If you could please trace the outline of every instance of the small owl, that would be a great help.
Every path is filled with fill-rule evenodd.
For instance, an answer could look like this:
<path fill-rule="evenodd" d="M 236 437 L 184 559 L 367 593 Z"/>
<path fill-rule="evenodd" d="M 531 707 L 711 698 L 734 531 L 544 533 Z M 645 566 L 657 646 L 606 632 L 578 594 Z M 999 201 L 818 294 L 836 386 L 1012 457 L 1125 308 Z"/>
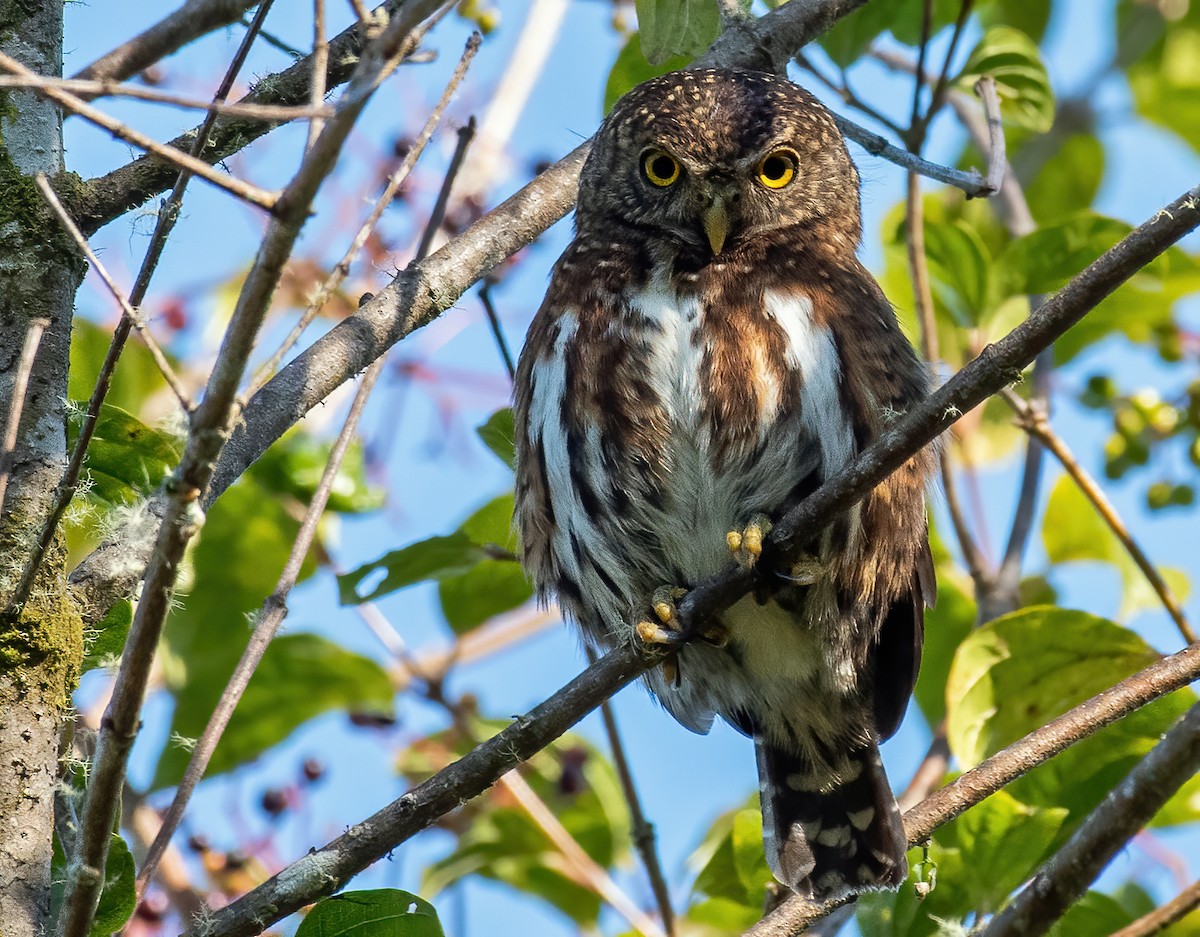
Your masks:
<path fill-rule="evenodd" d="M 737 563 L 756 564 L 759 588 L 732 606 L 646 677 L 652 694 L 685 727 L 704 734 L 716 715 L 756 742 L 766 856 L 780 882 L 816 899 L 899 885 L 907 874 L 903 826 L 876 747 L 898 729 L 914 684 L 922 645 L 924 609 L 935 595 L 923 497 L 931 459 L 924 453 L 905 464 L 858 506 L 812 538 L 811 554 L 783 568 L 760 548 L 770 525 L 839 470 L 927 392 L 927 376 L 877 283 L 855 257 L 861 234 L 858 176 L 832 117 L 814 98 L 782 77 L 730 68 L 671 72 L 625 94 L 601 127 L 582 172 L 573 241 L 558 262 L 521 356 L 516 388 L 517 517 L 525 565 L 543 598 L 554 594 L 588 640 L 603 648 L 634 640 L 675 642 L 674 603 L 689 587 Z"/>

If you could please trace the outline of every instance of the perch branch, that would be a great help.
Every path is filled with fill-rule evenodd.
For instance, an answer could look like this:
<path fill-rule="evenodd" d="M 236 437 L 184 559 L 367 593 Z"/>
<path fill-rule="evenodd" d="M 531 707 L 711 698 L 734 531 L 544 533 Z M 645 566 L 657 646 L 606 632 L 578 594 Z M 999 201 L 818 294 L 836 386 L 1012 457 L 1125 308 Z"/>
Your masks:
<path fill-rule="evenodd" d="M 1111 937 L 1149 937 L 1164 930 L 1172 924 L 1181 920 L 1200 905 L 1200 880 L 1185 889 L 1172 900 L 1114 933 Z"/>

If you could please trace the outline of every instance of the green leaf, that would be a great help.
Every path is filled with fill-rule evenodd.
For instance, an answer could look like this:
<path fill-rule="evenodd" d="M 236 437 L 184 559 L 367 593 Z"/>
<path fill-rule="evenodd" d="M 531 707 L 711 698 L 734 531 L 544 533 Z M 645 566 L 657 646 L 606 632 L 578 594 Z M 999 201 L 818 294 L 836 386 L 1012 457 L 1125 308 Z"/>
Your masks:
<path fill-rule="evenodd" d="M 130 600 L 122 599 L 115 604 L 96 627 L 96 632 L 85 634 L 85 656 L 82 668 L 83 672 L 102 666 L 120 656 L 133 618 L 133 606 Z"/>
<path fill-rule="evenodd" d="M 734 863 L 738 878 L 748 894 L 765 894 L 767 887 L 775 880 L 765 859 L 761 810 L 756 809 L 740 810 L 734 815 L 731 836 Z"/>
<path fill-rule="evenodd" d="M 603 106 L 605 115 L 610 111 L 620 97 L 639 84 L 656 76 L 686 67 L 692 59 L 687 55 L 673 55 L 657 64 L 651 64 L 642 51 L 640 33 L 636 32 L 631 35 L 615 60 L 606 82 Z M 511 465 L 512 461 L 505 456 L 485 437 L 484 442 Z M 507 411 L 511 428 L 511 408 L 495 415 L 492 419 Z M 511 434 L 508 438 L 508 452 L 513 447 Z M 481 436 L 490 419 L 479 431 Z"/>
<path fill-rule="evenodd" d="M 869 3 L 837 21 L 819 40 L 827 55 L 839 66 L 845 68 L 855 63 L 878 37 L 889 31 L 899 41 L 908 45 L 919 45 L 922 30 L 923 0 L 893 0 L 888 3 Z M 954 21 L 959 9 L 957 0 L 934 0 L 931 35 Z"/>
<path fill-rule="evenodd" d="M 1002 25 L 1014 27 L 1034 39 L 1040 41 L 1051 16 L 1051 0 L 990 0 L 978 6 L 977 15 L 984 29 Z"/>
<path fill-rule="evenodd" d="M 1160 656 L 1135 633 L 1112 622 L 1086 613 L 1045 606 L 1026 609 L 1000 618 L 973 632 L 960 646 L 952 667 L 947 688 L 947 728 L 951 749 L 964 769 L 974 766 L 1035 729 L 1157 660 Z M 1053 758 L 1006 788 L 1010 794 L 1028 805 L 1068 808 L 1072 825 L 1085 816 L 1157 741 L 1195 700 L 1194 692 L 1184 689 L 1149 704 Z M 1187 798 L 1195 793 L 1187 789 L 1171 800 L 1163 816 L 1173 822 L 1196 816 Z"/>
<path fill-rule="evenodd" d="M 965 221 L 957 220 L 949 223 L 927 223 L 925 229 L 926 253 L 934 298 L 946 308 L 958 326 L 966 327 L 978 324 L 990 307 L 990 272 L 992 261 L 987 248 L 978 234 Z"/>
<path fill-rule="evenodd" d="M 439 581 L 438 594 L 442 610 L 447 622 L 456 634 L 465 633 L 497 615 L 523 605 L 532 598 L 533 590 L 520 564 L 514 560 L 484 559 L 463 575 L 447 577 Z"/>
<path fill-rule="evenodd" d="M 1048 933 L 1052 937 L 1107 937 L 1136 920 L 1139 915 L 1132 914 L 1116 898 L 1090 889 L 1083 897 L 1069 908 L 1064 916 L 1055 923 Z M 1145 911 L 1153 910 L 1153 901 Z"/>
<path fill-rule="evenodd" d="M 507 407 L 493 413 L 486 422 L 476 428 L 476 432 L 485 445 L 505 464 L 510 468 L 515 468 L 515 430 L 513 408 Z M 636 34 L 631 38 L 631 42 L 636 39 Z"/>
<path fill-rule="evenodd" d="M 85 462 L 86 471 L 91 481 L 90 494 L 110 504 L 129 504 L 154 492 L 182 456 L 182 447 L 178 438 L 146 426 L 130 413 L 106 402 L 101 409 Z M 83 416 L 82 406 L 68 423 L 68 447 L 75 444 Z"/>
<path fill-rule="evenodd" d="M 445 937 L 435 908 L 427 901 L 411 893 L 395 889 L 378 889 L 342 893 L 319 901 L 305 916 L 295 933 L 296 937 Z"/>
<path fill-rule="evenodd" d="M 328 711 L 343 710 L 368 711 L 392 714 L 393 686 L 386 672 L 375 662 L 313 634 L 293 634 L 276 637 L 268 647 L 214 753 L 205 776 L 212 777 L 252 760 L 290 736 L 300 725 Z M 172 786 L 180 780 L 191 753 L 177 745 L 169 745 L 158 762 L 153 789 Z M 183 736 L 196 737 L 203 731 L 208 716 L 189 706 L 184 718 L 176 718 L 173 729 Z"/>
<path fill-rule="evenodd" d="M 437 580 L 462 574 L 487 558 L 487 554 L 461 530 L 447 536 L 436 536 L 388 553 L 382 557 L 338 577 L 339 597 L 343 606 L 374 600 L 391 592 L 425 580 Z M 387 572 L 379 583 L 364 591 L 364 581 L 380 570 Z"/>
<path fill-rule="evenodd" d="M 1000 281 L 1009 294 L 1047 294 L 1057 290 L 1132 230 L 1128 223 L 1085 212 L 1054 225 L 1041 228 L 1012 242 L 998 260 Z"/>
<path fill-rule="evenodd" d="M 1095 134 L 1077 133 L 1066 138 L 1051 158 L 1046 161 L 1026 189 L 1026 199 L 1037 222 L 1042 226 L 1057 224 L 1073 215 L 1090 209 L 1103 179 L 1105 164 L 1105 148 Z"/>
<path fill-rule="evenodd" d="M 717 0 L 636 0 L 636 6 L 641 47 L 647 61 L 653 65 L 663 64 L 673 56 L 681 55 L 693 58 L 705 50 L 717 37 L 720 27 L 720 19 Z"/>
<path fill-rule="evenodd" d="M 104 402 L 132 414 L 138 414 L 149 399 L 156 394 L 169 391 L 149 351 L 139 340 L 131 339 L 126 343 L 116 367 Z M 112 329 L 102 327 L 77 315 L 72 322 L 68 390 L 68 398 L 74 401 L 88 401 L 91 396 L 112 339 Z M 168 353 L 167 360 L 174 364 L 178 361 Z"/>
<path fill-rule="evenodd" d="M 1053 124 L 1055 112 L 1054 94 L 1037 45 L 1022 31 L 1006 26 L 994 26 L 986 31 L 974 49 L 956 82 L 964 92 L 972 93 L 975 82 L 985 74 L 994 77 L 1000 99 L 1002 117 L 1012 124 L 1042 133 L 1047 132 Z"/>
<path fill-rule="evenodd" d="M 1103 562 L 1114 566 L 1120 573 L 1123 585 L 1120 617 L 1126 617 L 1142 609 L 1158 607 L 1160 601 L 1140 569 L 1088 499 L 1071 479 L 1064 475 L 1059 478 L 1052 489 L 1043 518 L 1043 540 L 1047 555 L 1052 563 L 1091 561 Z M 1191 588 L 1183 571 L 1162 567 L 1160 572 L 1182 602 Z"/>
<path fill-rule="evenodd" d="M 105 865 L 105 880 L 93 920 L 88 932 L 90 937 L 106 937 L 123 929 L 136 908 L 135 880 L 136 876 L 134 859 L 128 846 L 118 834 L 114 833 L 110 837 L 108 858 Z M 53 838 L 50 909 L 51 921 L 56 920 L 61 909 L 67 875 L 66 860 L 57 833 Z"/>
<path fill-rule="evenodd" d="M 1129 66 L 1127 75 L 1137 111 L 1150 121 L 1178 135 L 1196 151 L 1200 153 L 1200 123 L 1195 116 L 1195 102 L 1200 91 L 1200 19 L 1194 4 L 1185 8 L 1187 15 L 1168 24 L 1159 22 L 1156 27 L 1161 30 L 1161 37 L 1146 55 Z M 1153 7 L 1143 4 L 1141 15 L 1150 18 Z"/>
<path fill-rule="evenodd" d="M 333 441 L 319 440 L 305 432 L 292 432 L 270 448 L 249 470 L 250 474 L 269 491 L 295 498 L 305 504 L 310 502 L 323 474 L 333 447 Z M 386 493 L 383 487 L 370 484 L 366 476 L 364 451 L 361 442 L 354 440 L 347 449 L 331 490 L 327 510 L 339 513 L 363 513 L 379 509 L 384 504 Z"/>

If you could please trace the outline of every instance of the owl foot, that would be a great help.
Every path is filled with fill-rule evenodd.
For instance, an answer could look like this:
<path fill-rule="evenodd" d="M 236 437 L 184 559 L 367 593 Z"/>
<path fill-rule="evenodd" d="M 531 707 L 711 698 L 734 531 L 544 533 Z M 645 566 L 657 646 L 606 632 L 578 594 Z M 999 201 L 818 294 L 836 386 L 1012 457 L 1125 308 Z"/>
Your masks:
<path fill-rule="evenodd" d="M 764 538 L 769 534 L 772 524 L 769 518 L 762 514 L 755 514 L 742 531 L 732 530 L 726 534 L 726 544 L 738 565 L 753 569 L 762 555 Z"/>
<path fill-rule="evenodd" d="M 686 594 L 686 590 L 679 587 L 663 586 L 654 591 L 651 601 L 651 607 L 658 622 L 643 620 L 638 623 L 636 629 L 639 637 L 645 644 L 677 644 L 683 631 L 678 626 L 676 600 Z"/>

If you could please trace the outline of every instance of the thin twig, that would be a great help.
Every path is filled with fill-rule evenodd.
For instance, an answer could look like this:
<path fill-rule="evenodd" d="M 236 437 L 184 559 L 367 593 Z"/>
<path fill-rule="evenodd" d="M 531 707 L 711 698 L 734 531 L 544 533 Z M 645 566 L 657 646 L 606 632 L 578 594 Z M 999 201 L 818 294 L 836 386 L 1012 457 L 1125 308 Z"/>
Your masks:
<path fill-rule="evenodd" d="M 201 178 L 249 203 L 271 212 L 275 207 L 278 196 L 259 187 L 221 172 L 205 162 L 176 147 L 161 143 L 131 128 L 75 95 L 51 86 L 31 84 L 30 89 L 40 96 L 53 101 L 63 108 L 108 131 L 115 136 L 166 161 L 175 166 L 188 169 Z M 0 66 L 9 72 L 29 79 L 37 74 L 15 59 L 0 52 Z"/>
<path fill-rule="evenodd" d="M 661 660 L 666 649 L 647 650 L 625 646 L 615 649 L 541 705 L 403 797 L 214 914 L 194 933 L 214 937 L 247 936 L 334 891 L 372 862 L 463 801 L 480 793 L 513 765 L 545 747 L 597 705 Z M 1008 383 L 1030 360 L 1148 262 L 1200 224 L 1199 185 L 1168 205 L 1081 272 L 1009 335 L 988 346 L 982 354 L 895 423 L 842 470 L 779 521 L 768 539 L 782 558 L 799 551 L 819 531 L 966 412 Z M 1073 743 L 1148 702 L 1192 681 L 1200 672 L 1200 644 L 1163 659 L 1038 730 L 940 790 L 905 816 L 910 842 L 924 841 L 934 828 Z M 752 588 L 752 573 L 739 566 L 697 584 L 678 605 L 681 634 L 697 634 L 703 622 L 735 602 Z M 794 933 L 793 915 L 810 912 L 790 901 L 764 921 L 765 933 Z"/>
<path fill-rule="evenodd" d="M 66 888 L 58 925 L 61 937 L 87 937 L 102 887 L 110 837 L 116 819 L 128 756 L 138 731 L 139 717 L 157 644 L 170 604 L 178 567 L 202 517 L 199 502 L 212 477 L 215 463 L 236 416 L 237 391 L 257 335 L 265 319 L 280 273 L 290 256 L 320 185 L 332 170 L 348 136 L 375 88 L 419 42 L 425 21 L 448 6 L 447 0 L 414 0 L 402 12 L 366 50 L 337 110 L 277 201 L 276 210 L 241 290 L 201 404 L 196 410 L 181 463 L 167 483 L 165 509 L 114 685 L 114 693 L 102 723 L 95 763 L 86 794 L 77 852 L 69 859 Z"/>
<path fill-rule="evenodd" d="M 994 79 L 989 75 L 985 75 L 975 83 L 974 88 L 983 103 L 988 132 L 988 158 L 987 185 L 994 191 L 999 191 L 1002 185 L 1007 164 L 1005 139 L 999 101 Z"/>
<path fill-rule="evenodd" d="M 1187 643 L 1196 643 L 1198 638 L 1173 591 L 1132 535 L 1101 488 L 1079 462 L 1064 441 L 1051 427 L 1043 409 L 1026 402 L 1010 389 L 1002 391 L 1003 398 L 1017 414 L 1019 426 L 1037 439 L 1056 458 L 1124 548 L 1148 582 Z"/>
<path fill-rule="evenodd" d="M 322 105 L 326 91 L 325 79 L 328 62 L 328 44 L 326 36 L 325 15 L 325 0 L 314 0 L 314 20 L 313 27 L 314 37 L 312 55 L 313 66 L 312 71 L 310 97 L 310 107 L 315 111 Z M 309 123 L 306 149 L 311 148 L 323 126 L 323 120 L 314 114 Z"/>
<path fill-rule="evenodd" d="M 367 24 L 371 21 L 371 15 L 362 2 L 362 0 L 349 0 L 350 5 L 360 23 Z"/>
<path fill-rule="evenodd" d="M 25 403 L 27 390 L 37 353 L 45 331 L 50 325 L 50 320 L 36 317 L 30 321 L 20 355 L 17 360 L 3 441 L 0 445 L 0 511 L 3 507 L 18 436 L 19 426 Z"/>
<path fill-rule="evenodd" d="M 462 55 L 437 104 L 431 112 L 421 130 L 395 170 L 390 175 L 383 191 L 342 257 L 322 284 L 282 344 L 260 368 L 246 395 L 251 396 L 269 380 L 323 306 L 349 275 L 351 264 L 375 229 L 382 215 L 408 177 L 436 129 L 479 48 L 481 37 L 476 31 L 469 37 Z"/>
<path fill-rule="evenodd" d="M 202 778 L 233 713 L 275 633 L 288 612 L 288 598 L 299 577 L 301 567 L 310 550 L 330 495 L 370 393 L 381 372 L 384 359 L 380 359 L 367 370 L 357 390 L 342 428 L 331 450 L 321 478 L 309 504 L 283 569 L 272 592 L 264 601 L 251 636 L 210 717 L 203 732 L 192 751 L 186 768 L 138 874 L 137 889 L 139 895 L 143 893 L 182 818 L 192 794 Z"/>
<path fill-rule="evenodd" d="M 38 173 L 35 182 L 47 203 L 64 228 L 87 259 L 92 268 L 100 278 L 122 310 L 123 316 L 128 319 L 148 350 L 160 374 L 171 390 L 185 413 L 189 413 L 194 409 L 187 390 L 139 313 L 114 280 L 66 211 L 44 174 Z"/>
<path fill-rule="evenodd" d="M 491 282 L 486 279 L 479 289 L 479 296 L 486 313 L 493 336 L 510 380 L 515 380 L 515 363 L 503 333 L 502 327 L 498 315 L 491 297 Z"/>
<path fill-rule="evenodd" d="M 1138 919 L 1129 925 L 1113 933 L 1110 937 L 1149 937 L 1162 931 L 1171 925 L 1181 920 L 1200 905 L 1200 880 L 1189 886 L 1173 899 Z"/>
<path fill-rule="evenodd" d="M 79 79 L 112 79 L 121 80 L 129 78 L 205 34 L 238 21 L 244 12 L 256 4 L 258 0 L 188 0 L 181 8 L 84 68 L 72 77 Z"/>
<path fill-rule="evenodd" d="M 1154 663 L 1111 688 L 1082 703 L 982 762 L 904 813 L 905 834 L 910 847 L 926 841 L 935 830 L 1047 760 L 1139 708 L 1200 678 L 1200 645 L 1194 645 Z M 793 937 L 845 902 L 814 904 L 795 895 L 745 933 L 747 937 Z"/>
<path fill-rule="evenodd" d="M 50 87 L 77 94 L 82 98 L 122 97 L 183 108 L 270 122 L 277 124 L 300 119 L 323 118 L 331 116 L 334 110 L 325 104 L 288 106 L 246 103 L 221 103 L 140 86 L 109 81 L 70 79 L 59 79 L 40 75 L 24 76 L 0 75 L 0 88 L 37 88 Z"/>
<path fill-rule="evenodd" d="M 849 85 L 845 71 L 843 70 L 841 82 L 837 81 L 823 73 L 818 66 L 801 51 L 795 55 L 795 61 L 804 69 L 809 72 L 823 84 L 840 97 L 842 101 L 884 127 L 898 138 L 903 138 L 905 134 L 904 128 L 859 97 Z"/>
<path fill-rule="evenodd" d="M 86 454 L 95 430 L 116 367 L 132 326 L 130 318 L 122 317 L 115 330 L 91 394 L 68 465 L 56 489 L 55 503 L 43 527 L 37 544 L 31 553 L 13 600 L 14 605 L 24 604 L 32 589 L 40 566 L 54 538 L 58 526 L 77 490 Z M 136 308 L 143 302 L 168 239 L 179 217 L 184 195 L 193 174 L 185 169 L 179 172 L 171 192 L 158 211 L 155 226 L 129 297 L 130 303 Z M 224 102 L 246 60 L 258 30 L 275 0 L 262 0 L 253 22 L 231 60 L 213 98 L 214 103 Z M 198 129 L 190 152 L 198 157 L 206 148 L 217 114 L 211 110 Z"/>
<path fill-rule="evenodd" d="M 1045 863 L 1032 880 L 986 927 L 981 937 L 1035 937 L 1046 932 L 1088 888 L 1116 854 L 1200 768 L 1200 703 L 1196 703 L 1089 816 L 1059 851 Z"/>
<path fill-rule="evenodd" d="M 922 121 L 922 136 L 927 130 L 929 125 L 940 109 L 944 101 L 954 57 L 966 23 L 972 8 L 974 0 L 962 0 L 942 68 L 933 89 L 929 107 Z"/>
<path fill-rule="evenodd" d="M 975 170 L 964 171 L 928 161 L 908 151 L 892 145 L 885 138 L 866 129 L 841 115 L 835 114 L 834 119 L 842 133 L 873 155 L 887 160 L 908 170 L 946 184 L 952 185 L 962 190 L 970 197 L 988 197 L 996 191 L 989 187 L 987 180 Z"/>
<path fill-rule="evenodd" d="M 632 838 L 646 871 L 667 937 L 675 937 L 675 919 L 669 891 L 658 854 L 654 826 L 645 817 L 611 702 L 607 700 L 600 705 L 601 716 L 613 761 L 630 813 Z M 589 644 L 585 649 L 589 664 L 595 664 L 599 657 Z"/>
<path fill-rule="evenodd" d="M 458 141 L 447 172 L 447 183 L 443 184 L 432 211 L 432 216 L 438 220 L 437 224 L 426 225 L 416 251 L 416 260 L 421 260 L 428 256 L 434 238 L 439 230 L 448 205 L 450 190 L 449 183 L 457 176 L 469 146 L 475 135 L 476 127 L 475 118 L 471 117 L 458 131 Z"/>
<path fill-rule="evenodd" d="M 924 74 L 924 67 L 932 28 L 933 0 L 923 0 L 922 8 L 921 32 L 918 53 L 916 73 L 913 90 L 909 132 L 912 137 L 909 148 L 918 153 L 922 147 L 924 131 L 920 117 L 920 105 L 923 82 L 920 76 Z"/>

